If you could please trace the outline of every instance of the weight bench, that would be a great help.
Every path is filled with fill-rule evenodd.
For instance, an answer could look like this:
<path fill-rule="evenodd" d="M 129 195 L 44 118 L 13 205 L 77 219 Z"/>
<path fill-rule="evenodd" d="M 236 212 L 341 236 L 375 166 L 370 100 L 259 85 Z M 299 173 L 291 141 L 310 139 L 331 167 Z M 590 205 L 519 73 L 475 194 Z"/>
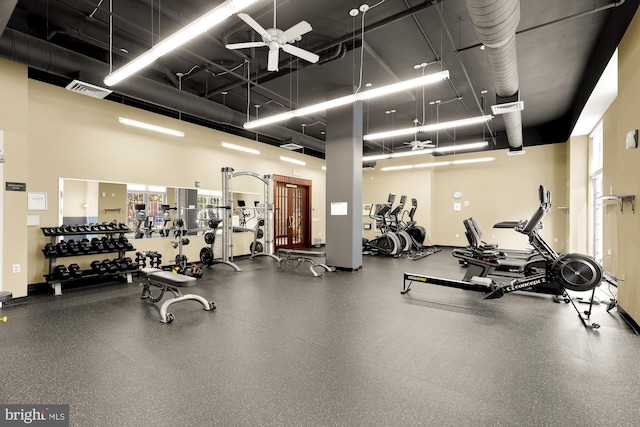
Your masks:
<path fill-rule="evenodd" d="M 306 262 L 310 264 L 310 271 L 314 277 L 322 277 L 323 271 L 317 272 L 315 268 L 319 267 L 327 271 L 333 272 L 336 269 L 325 264 L 316 262 L 311 258 L 322 257 L 322 258 L 327 257 L 325 252 L 290 249 L 281 248 L 276 253 L 278 260 L 277 268 L 283 268 L 290 271 L 297 269 L 301 263 Z"/>
<path fill-rule="evenodd" d="M 198 280 L 194 277 L 178 274 L 156 268 L 144 268 L 139 271 L 145 277 L 141 299 L 146 299 L 154 303 L 159 302 L 162 298 L 167 290 L 173 293 L 174 297 L 165 301 L 160 308 L 161 323 L 171 323 L 174 319 L 173 314 L 166 311 L 171 304 L 187 300 L 192 300 L 200 302 L 206 311 L 213 311 L 216 307 L 213 301 L 210 302 L 201 296 L 193 294 L 189 294 L 183 295 L 180 290 L 181 287 L 189 287 L 195 285 Z M 159 294 L 153 296 L 151 287 L 159 288 Z"/>

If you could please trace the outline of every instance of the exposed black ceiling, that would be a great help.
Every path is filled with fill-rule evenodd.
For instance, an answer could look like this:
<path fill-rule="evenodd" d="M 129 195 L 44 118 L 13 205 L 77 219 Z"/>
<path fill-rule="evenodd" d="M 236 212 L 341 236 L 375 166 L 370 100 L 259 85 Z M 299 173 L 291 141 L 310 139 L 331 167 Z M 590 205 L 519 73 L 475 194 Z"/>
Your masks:
<path fill-rule="evenodd" d="M 314 28 L 295 45 L 321 56 L 315 65 L 280 51 L 279 72 L 266 71 L 268 48 L 229 50 L 223 45 L 261 39 L 245 22 L 234 16 L 174 53 L 162 57 L 140 74 L 173 90 L 178 89 L 245 114 L 264 116 L 326 100 L 326 94 L 338 89 L 370 83 L 375 87 L 419 76 L 423 72 L 413 66 L 428 62 L 425 73 L 447 69 L 451 75 L 450 80 L 423 89 L 365 102 L 365 133 L 410 127 L 416 118 L 429 124 L 491 113 L 490 106 L 496 102 L 496 90 L 487 60 L 472 25 L 465 0 L 426 1 L 392 0 L 370 2 L 363 24 L 362 14 L 352 17 L 348 12 L 366 2 L 359 0 L 277 0 L 277 28 L 286 29 L 305 19 Z M 613 1 L 609 0 L 523 0 L 520 4 L 521 15 L 516 37 L 520 99 L 526 104 L 522 114 L 524 146 L 566 141 L 577 117 L 637 9 L 640 0 Z M 109 64 L 109 0 L 19 0 L 6 28 Z M 112 0 L 112 63 L 116 69 L 221 2 L 200 0 Z M 492 149 L 508 147 L 502 119 L 498 116 L 488 125 L 441 132 L 436 136 L 440 144 L 483 137 L 493 141 Z M 311 154 L 321 155 L 326 121 L 323 113 L 300 119 L 290 119 L 285 125 L 301 144 L 315 149 Z M 77 77 L 99 80 L 105 76 L 95 76 L 95 68 L 74 60 L 75 73 L 70 65 L 64 72 L 47 69 L 36 73 L 45 80 L 47 72 L 64 76 L 48 80 L 63 83 Z M 265 28 L 273 27 L 273 0 L 261 0 L 245 11 Z M 413 137 L 364 144 L 367 152 L 398 148 Z M 194 115 L 192 122 L 245 133 L 237 123 L 225 124 Z M 265 128 L 263 142 L 274 143 L 289 139 L 286 132 L 274 133 Z M 138 94 L 135 105 L 150 108 L 157 102 Z M 116 84 L 114 98 L 125 99 Z M 5 48 L 0 56 L 10 57 Z M 163 107 L 158 111 L 172 114 Z"/>

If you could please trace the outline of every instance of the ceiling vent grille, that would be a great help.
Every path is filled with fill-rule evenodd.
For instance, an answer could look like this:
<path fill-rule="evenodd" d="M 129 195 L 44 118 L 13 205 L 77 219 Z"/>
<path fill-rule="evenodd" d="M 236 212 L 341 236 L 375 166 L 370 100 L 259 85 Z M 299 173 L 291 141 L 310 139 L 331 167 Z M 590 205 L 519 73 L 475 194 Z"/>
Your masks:
<path fill-rule="evenodd" d="M 294 143 L 289 143 L 281 145 L 280 144 L 280 148 L 281 148 L 292 151 L 297 150 L 305 148 L 304 147 L 298 144 Z"/>
<path fill-rule="evenodd" d="M 71 91 L 95 98 L 102 99 L 109 95 L 112 91 L 95 85 L 77 80 L 74 80 L 66 86 L 66 89 Z"/>
<path fill-rule="evenodd" d="M 495 105 L 491 106 L 492 111 L 494 115 L 504 114 L 518 111 L 522 111 L 524 109 L 524 105 L 523 101 L 515 101 L 517 102 L 512 102 Z"/>

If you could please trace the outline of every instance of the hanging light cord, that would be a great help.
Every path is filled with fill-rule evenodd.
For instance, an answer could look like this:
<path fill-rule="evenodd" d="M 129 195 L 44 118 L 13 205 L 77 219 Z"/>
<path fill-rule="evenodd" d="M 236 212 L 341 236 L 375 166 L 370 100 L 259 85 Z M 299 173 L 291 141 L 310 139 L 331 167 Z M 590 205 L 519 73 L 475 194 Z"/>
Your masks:
<path fill-rule="evenodd" d="M 363 74 L 364 45 L 365 16 L 368 11 L 380 5 L 387 0 L 382 0 L 370 7 L 363 10 L 361 10 L 362 14 L 361 23 L 361 46 L 360 57 L 359 78 L 359 82 L 357 87 L 355 93 L 359 92 L 362 86 Z"/>

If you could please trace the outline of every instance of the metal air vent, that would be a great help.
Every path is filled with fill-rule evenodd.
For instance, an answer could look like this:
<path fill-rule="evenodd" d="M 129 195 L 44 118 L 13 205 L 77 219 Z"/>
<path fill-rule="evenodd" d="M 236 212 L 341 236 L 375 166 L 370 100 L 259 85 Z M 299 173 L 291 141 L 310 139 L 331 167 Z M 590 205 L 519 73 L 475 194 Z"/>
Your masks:
<path fill-rule="evenodd" d="M 288 143 L 286 144 L 280 145 L 280 148 L 284 148 L 284 149 L 292 151 L 305 148 L 303 146 L 293 143 Z"/>
<path fill-rule="evenodd" d="M 70 91 L 78 93 L 95 98 L 102 99 L 109 95 L 113 91 L 95 85 L 77 80 L 73 80 L 72 82 L 68 84 L 65 88 Z"/>
<path fill-rule="evenodd" d="M 513 112 L 520 111 L 524 109 L 524 105 L 523 101 L 515 101 L 517 102 L 512 102 L 495 105 L 491 106 L 492 111 L 494 115 L 503 114 Z"/>

